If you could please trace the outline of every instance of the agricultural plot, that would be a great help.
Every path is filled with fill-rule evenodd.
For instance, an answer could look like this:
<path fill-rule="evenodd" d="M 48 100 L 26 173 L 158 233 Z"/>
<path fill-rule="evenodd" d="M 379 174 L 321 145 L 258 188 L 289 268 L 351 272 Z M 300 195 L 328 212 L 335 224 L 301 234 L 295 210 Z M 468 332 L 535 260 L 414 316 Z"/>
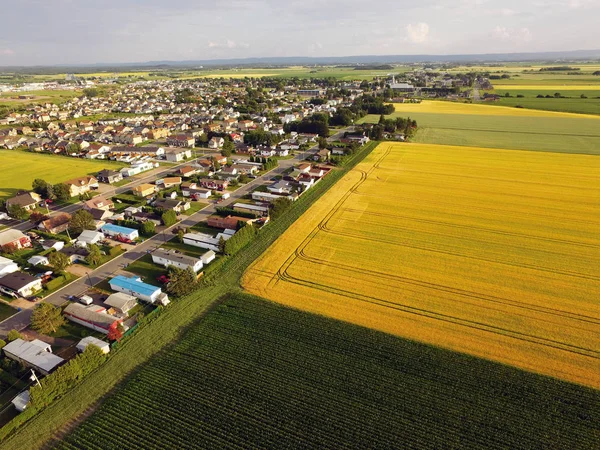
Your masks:
<path fill-rule="evenodd" d="M 192 328 L 172 347 L 145 365 L 55 448 L 62 449 L 89 449 L 304 448 L 458 448 L 595 448 L 600 440 L 600 394 L 596 391 L 481 360 L 290 309 L 251 296 L 238 294 L 229 297 Z"/>
<path fill-rule="evenodd" d="M 593 156 L 390 143 L 381 145 L 304 214 L 245 274 L 242 285 L 250 292 L 290 306 L 353 323 L 590 386 L 600 387 L 600 306 L 597 300 L 600 294 L 600 235 L 600 159 Z"/>
<path fill-rule="evenodd" d="M 600 154 L 600 116 L 585 115 L 546 111 L 538 111 L 496 106 L 435 101 L 425 101 L 419 104 L 395 104 L 396 110 L 392 117 L 410 117 L 418 121 L 419 129 L 413 141 L 422 143 L 512 149 L 523 149 L 553 152 L 591 154 Z M 361 120 L 365 122 L 377 123 L 380 117 L 376 115 L 369 115 Z"/>
<path fill-rule="evenodd" d="M 78 176 L 96 173 L 105 168 L 119 169 L 125 164 L 107 161 L 96 161 L 52 155 L 38 154 L 24 151 L 6 150 L 0 150 L 0 193 L 0 199 L 15 195 L 17 191 L 24 189 L 30 189 L 34 179 L 41 178 L 51 183 L 59 183 Z"/>

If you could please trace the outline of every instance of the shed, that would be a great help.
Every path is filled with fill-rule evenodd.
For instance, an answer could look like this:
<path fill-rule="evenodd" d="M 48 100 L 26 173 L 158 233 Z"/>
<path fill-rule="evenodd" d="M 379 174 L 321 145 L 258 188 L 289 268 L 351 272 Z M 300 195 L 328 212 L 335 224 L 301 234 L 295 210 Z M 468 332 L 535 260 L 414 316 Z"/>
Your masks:
<path fill-rule="evenodd" d="M 34 266 L 40 265 L 44 265 L 48 266 L 49 265 L 49 261 L 47 257 L 38 255 L 34 255 L 36 256 L 33 256 L 27 260 L 28 263 Z"/>
<path fill-rule="evenodd" d="M 209 250 L 201 256 L 201 260 L 204 265 L 208 264 L 213 261 L 216 257 L 215 251 Z"/>
<path fill-rule="evenodd" d="M 92 336 L 89 336 L 84 338 L 78 343 L 76 347 L 78 351 L 83 352 L 88 345 L 94 345 L 100 348 L 104 354 L 109 353 L 110 349 L 110 345 L 106 342 Z"/>
<path fill-rule="evenodd" d="M 113 308 L 117 311 L 123 314 L 126 314 L 137 305 L 137 297 L 122 292 L 118 292 L 110 295 L 104 302 L 107 305 Z"/>

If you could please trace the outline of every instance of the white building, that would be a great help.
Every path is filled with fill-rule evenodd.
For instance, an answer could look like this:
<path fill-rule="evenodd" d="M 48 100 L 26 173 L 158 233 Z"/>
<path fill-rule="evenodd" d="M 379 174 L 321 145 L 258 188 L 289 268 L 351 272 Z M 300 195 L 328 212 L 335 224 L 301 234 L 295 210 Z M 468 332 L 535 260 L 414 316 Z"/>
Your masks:
<path fill-rule="evenodd" d="M 34 266 L 41 265 L 46 265 L 46 266 L 50 265 L 49 261 L 47 257 L 38 255 L 33 256 L 27 260 L 28 264 L 30 264 Z"/>
<path fill-rule="evenodd" d="M 76 241 L 76 245 L 80 247 L 86 247 L 91 244 L 97 244 L 99 241 L 104 239 L 104 234 L 100 232 L 91 230 L 84 230 L 78 237 Z"/>
<path fill-rule="evenodd" d="M 164 305 L 169 303 L 167 294 L 163 293 L 160 288 L 146 283 L 142 282 L 141 278 L 136 276 L 128 277 L 121 275 L 119 275 L 109 280 L 110 288 L 118 292 L 122 292 L 134 296 L 139 299 L 153 304 L 158 302 Z"/>
<path fill-rule="evenodd" d="M 16 272 L 20 269 L 17 263 L 10 259 L 0 256 L 0 278 L 4 276 L 5 275 Z"/>
<path fill-rule="evenodd" d="M 3 349 L 5 355 L 9 358 L 22 363 L 26 366 L 34 369 L 46 376 L 66 360 L 53 354 L 50 345 L 40 340 L 36 339 L 29 342 L 18 338 L 6 345 Z"/>
<path fill-rule="evenodd" d="M 118 292 L 110 295 L 103 303 L 115 309 L 118 312 L 122 314 L 126 314 L 137 305 L 137 297 L 122 292 Z"/>
<path fill-rule="evenodd" d="M 201 260 L 204 265 L 206 265 L 213 261 L 216 257 L 215 251 L 209 250 L 201 256 Z"/>
<path fill-rule="evenodd" d="M 94 345 L 100 348 L 102 352 L 106 354 L 110 352 L 110 345 L 106 342 L 92 336 L 89 336 L 84 338 L 78 343 L 76 347 L 78 351 L 83 352 L 88 345 Z"/>
<path fill-rule="evenodd" d="M 222 233 L 220 233 L 215 236 L 203 233 L 186 233 L 183 238 L 183 243 L 189 245 L 214 251 L 215 252 L 219 252 L 219 242 L 222 237 L 225 240 L 227 240 L 232 236 Z"/>
<path fill-rule="evenodd" d="M 190 268 L 197 273 L 203 267 L 203 263 L 201 259 L 192 257 L 184 254 L 159 248 L 151 254 L 154 263 L 161 265 L 165 267 L 173 266 L 184 270 Z"/>

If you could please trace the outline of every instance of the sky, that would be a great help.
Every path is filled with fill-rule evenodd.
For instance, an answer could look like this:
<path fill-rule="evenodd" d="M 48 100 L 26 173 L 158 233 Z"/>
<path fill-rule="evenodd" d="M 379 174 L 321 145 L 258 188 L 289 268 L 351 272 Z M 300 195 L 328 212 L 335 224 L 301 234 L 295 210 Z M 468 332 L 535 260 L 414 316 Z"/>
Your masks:
<path fill-rule="evenodd" d="M 1 21 L 0 32 L 0 66 L 136 62 L 170 60 L 199 60 L 248 57 L 386 55 L 500 53 L 600 49 L 600 0 L 375 0 L 230 0 L 226 2 L 213 0 L 0 0 Z"/>

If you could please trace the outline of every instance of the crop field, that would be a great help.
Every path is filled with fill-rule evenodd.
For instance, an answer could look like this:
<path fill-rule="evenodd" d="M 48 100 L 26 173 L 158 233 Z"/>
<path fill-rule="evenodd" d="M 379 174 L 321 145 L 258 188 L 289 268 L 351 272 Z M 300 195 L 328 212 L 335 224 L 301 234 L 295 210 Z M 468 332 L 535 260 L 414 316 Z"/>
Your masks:
<path fill-rule="evenodd" d="M 84 159 L 53 155 L 38 154 L 25 151 L 7 150 L 0 150 L 0 195 L 0 199 L 15 195 L 17 191 L 24 189 L 30 189 L 34 179 L 41 178 L 51 183 L 59 183 L 76 177 L 95 173 L 105 168 L 112 168 L 117 169 L 125 164 L 108 161 L 93 161 Z"/>
<path fill-rule="evenodd" d="M 600 384 L 600 305 L 597 300 L 600 294 L 600 234 L 600 159 L 593 156 L 391 143 L 382 144 L 303 215 L 245 274 L 242 285 L 251 293 L 291 306 L 398 335 L 598 388 Z"/>
<path fill-rule="evenodd" d="M 410 117 L 418 121 L 419 129 L 414 139 L 415 142 L 447 145 L 528 150 L 600 155 L 600 116 L 541 111 L 495 106 L 435 101 L 425 101 L 420 104 L 395 104 L 396 110 L 392 117 Z M 376 115 L 369 115 L 360 120 L 364 122 L 377 123 L 380 117 Z"/>
<path fill-rule="evenodd" d="M 55 448 L 72 449 L 312 448 L 514 448 L 594 448 L 600 441 L 600 394 L 596 391 L 387 335 L 283 307 L 251 296 L 238 294 L 230 296 L 193 327 L 172 347 L 145 365 Z"/>
<path fill-rule="evenodd" d="M 600 80 L 595 83 L 583 83 L 581 82 L 577 84 L 556 84 L 552 85 L 548 84 L 542 84 L 538 85 L 532 84 L 494 84 L 494 89 L 497 90 L 549 90 L 557 92 L 562 90 L 567 91 L 573 90 L 578 91 L 585 90 L 600 91 Z"/>

